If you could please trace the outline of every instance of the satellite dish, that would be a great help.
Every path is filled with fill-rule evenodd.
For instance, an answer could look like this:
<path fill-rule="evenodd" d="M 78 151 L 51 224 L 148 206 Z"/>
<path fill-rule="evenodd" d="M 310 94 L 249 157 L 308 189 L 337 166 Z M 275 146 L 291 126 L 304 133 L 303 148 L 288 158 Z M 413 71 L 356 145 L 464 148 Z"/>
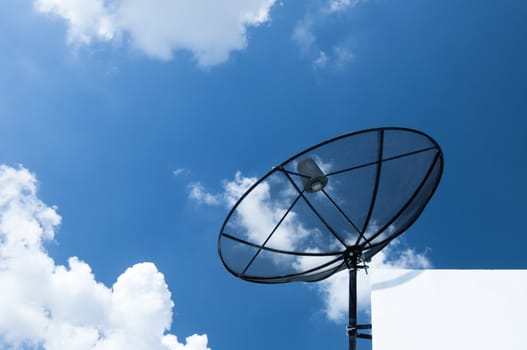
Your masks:
<path fill-rule="evenodd" d="M 296 281 L 312 282 L 322 280 L 343 269 L 348 269 L 350 274 L 350 310 L 348 330 L 350 350 L 354 350 L 357 337 L 372 339 L 370 334 L 357 334 L 357 329 L 371 328 L 371 325 L 356 325 L 356 274 L 358 269 L 364 268 L 371 258 L 407 229 L 417 219 L 437 188 L 443 169 L 443 156 L 439 145 L 429 136 L 419 131 L 405 128 L 388 127 L 365 130 L 342 135 L 308 148 L 275 167 L 249 188 L 234 205 L 222 226 L 218 241 L 218 253 L 225 268 L 235 276 L 248 281 L 260 283 L 282 283 Z"/>

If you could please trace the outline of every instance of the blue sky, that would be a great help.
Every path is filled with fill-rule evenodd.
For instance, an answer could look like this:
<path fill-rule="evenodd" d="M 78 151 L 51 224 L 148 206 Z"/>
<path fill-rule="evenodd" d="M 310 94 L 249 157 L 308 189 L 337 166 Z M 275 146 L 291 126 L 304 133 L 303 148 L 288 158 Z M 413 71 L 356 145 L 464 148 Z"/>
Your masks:
<path fill-rule="evenodd" d="M 182 1 L 96 1 L 26 0 L 0 3 L 0 163 L 24 176 L 25 168 L 38 179 L 37 198 L 50 207 L 55 205 L 62 222 L 50 220 L 56 235 L 43 245 L 56 266 L 66 265 L 72 255 L 89 264 L 96 280 L 110 288 L 130 266 L 151 261 L 163 276 L 175 304 L 170 330 L 182 343 L 193 334 L 207 334 L 210 349 L 291 349 L 346 348 L 345 321 L 327 319 L 327 288 L 295 283 L 268 287 L 237 280 L 223 269 L 216 254 L 216 239 L 229 207 L 221 199 L 225 192 L 224 184 L 233 181 L 238 170 L 245 177 L 259 177 L 275 165 L 312 144 L 351 131 L 380 126 L 400 126 L 421 129 L 439 142 L 445 155 L 445 169 L 439 189 L 417 222 L 410 228 L 387 261 L 398 261 L 407 248 L 436 268 L 526 268 L 524 224 L 527 169 L 525 165 L 527 97 L 527 49 L 524 1 L 366 1 L 324 0 L 275 2 L 271 0 L 229 1 L 219 7 L 214 1 L 202 0 L 191 6 Z M 190 195 L 199 183 L 203 193 L 215 196 L 217 203 L 204 203 L 203 198 Z M 0 330 L 5 347 L 9 347 L 11 328 Z M 42 342 L 43 337 L 26 337 L 23 342 Z"/>

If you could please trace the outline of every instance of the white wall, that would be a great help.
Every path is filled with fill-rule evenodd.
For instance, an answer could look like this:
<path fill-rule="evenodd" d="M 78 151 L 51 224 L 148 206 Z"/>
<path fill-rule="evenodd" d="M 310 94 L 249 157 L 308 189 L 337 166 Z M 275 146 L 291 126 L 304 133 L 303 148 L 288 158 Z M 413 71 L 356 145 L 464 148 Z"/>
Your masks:
<path fill-rule="evenodd" d="M 371 274 L 372 292 L 371 296 L 373 333 L 373 350 L 497 350 L 527 350 L 527 270 L 370 270 Z"/>

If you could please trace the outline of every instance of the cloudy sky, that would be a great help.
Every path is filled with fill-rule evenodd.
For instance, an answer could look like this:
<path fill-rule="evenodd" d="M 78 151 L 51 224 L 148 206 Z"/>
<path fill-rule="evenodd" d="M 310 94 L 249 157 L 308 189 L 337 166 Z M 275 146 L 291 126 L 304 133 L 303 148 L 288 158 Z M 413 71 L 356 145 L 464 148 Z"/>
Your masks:
<path fill-rule="evenodd" d="M 527 5 L 524 1 L 322 0 L 291 1 L 259 0 L 197 1 L 167 0 L 25 0 L 0 2 L 0 285 L 4 291 L 0 306 L 0 349 L 144 349 L 213 350 L 346 348 L 346 274 L 340 274 L 319 284 L 258 285 L 238 280 L 222 268 L 216 252 L 217 236 L 229 208 L 250 183 L 290 156 L 315 143 L 351 131 L 380 126 L 403 126 L 422 130 L 437 140 L 445 153 L 445 170 L 439 189 L 419 219 L 400 240 L 378 255 L 371 267 L 433 268 L 527 268 L 524 227 L 527 168 L 524 163 L 527 146 L 527 64 Z M 369 320 L 367 277 L 361 275 L 361 320 Z M 370 349 L 367 343 L 359 343 L 359 349 Z"/>

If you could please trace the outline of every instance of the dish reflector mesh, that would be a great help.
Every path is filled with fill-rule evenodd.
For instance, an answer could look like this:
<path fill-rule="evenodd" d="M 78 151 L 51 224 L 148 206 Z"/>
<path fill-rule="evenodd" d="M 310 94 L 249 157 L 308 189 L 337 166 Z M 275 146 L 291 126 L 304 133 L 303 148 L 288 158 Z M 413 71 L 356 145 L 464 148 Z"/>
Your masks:
<path fill-rule="evenodd" d="M 390 241 L 405 231 L 417 218 L 433 194 L 439 182 L 443 166 L 443 156 L 437 143 L 427 135 L 411 129 L 395 128 L 377 128 L 339 136 L 307 149 L 274 168 L 251 187 L 237 202 L 228 215 L 220 232 L 218 247 L 220 257 L 225 267 L 236 276 L 249 281 L 265 283 L 278 283 L 294 281 L 315 281 L 323 279 L 346 267 L 346 259 L 353 255 L 369 259 Z"/>

